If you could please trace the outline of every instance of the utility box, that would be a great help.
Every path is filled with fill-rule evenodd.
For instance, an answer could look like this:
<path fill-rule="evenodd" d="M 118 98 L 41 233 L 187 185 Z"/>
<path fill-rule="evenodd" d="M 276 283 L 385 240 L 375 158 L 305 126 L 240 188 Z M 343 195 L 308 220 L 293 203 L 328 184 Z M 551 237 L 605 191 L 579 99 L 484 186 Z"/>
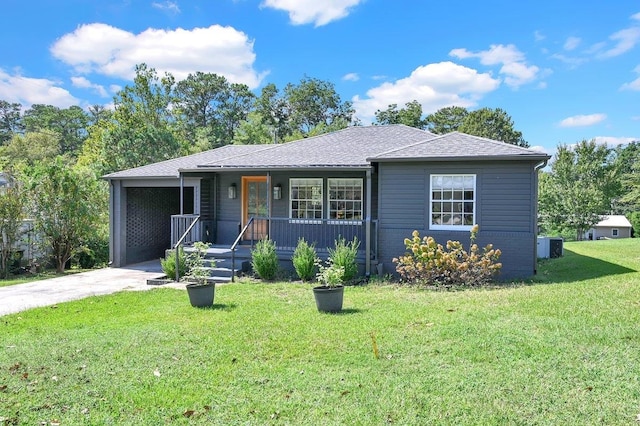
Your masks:
<path fill-rule="evenodd" d="M 559 237 L 538 237 L 537 242 L 537 258 L 557 258 L 563 256 L 563 239 Z"/>

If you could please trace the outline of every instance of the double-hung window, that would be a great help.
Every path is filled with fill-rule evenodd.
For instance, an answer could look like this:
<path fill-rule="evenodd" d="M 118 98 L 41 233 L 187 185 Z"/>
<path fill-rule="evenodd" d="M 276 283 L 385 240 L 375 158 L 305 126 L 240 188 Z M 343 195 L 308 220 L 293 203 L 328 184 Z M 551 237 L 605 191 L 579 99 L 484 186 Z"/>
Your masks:
<path fill-rule="evenodd" d="M 300 179 L 290 179 L 290 217 L 293 219 L 322 219 L 323 215 L 323 180 L 320 178 L 312 178 Z"/>
<path fill-rule="evenodd" d="M 476 204 L 476 176 L 471 174 L 433 174 L 430 179 L 430 229 L 469 230 L 475 224 Z"/>
<path fill-rule="evenodd" d="M 328 218 L 334 220 L 362 220 L 363 214 L 363 207 L 362 203 L 363 197 L 363 179 L 355 178 L 328 178 L 329 207 Z"/>

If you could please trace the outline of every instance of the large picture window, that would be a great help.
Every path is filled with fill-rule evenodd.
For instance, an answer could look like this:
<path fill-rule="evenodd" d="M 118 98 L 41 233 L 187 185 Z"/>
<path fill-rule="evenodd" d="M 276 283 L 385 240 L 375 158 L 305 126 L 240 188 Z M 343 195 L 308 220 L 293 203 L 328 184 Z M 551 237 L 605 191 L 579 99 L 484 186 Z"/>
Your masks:
<path fill-rule="evenodd" d="M 323 205 L 323 180 L 314 178 L 312 179 L 290 179 L 290 217 L 294 219 L 322 219 Z"/>
<path fill-rule="evenodd" d="M 363 198 L 363 179 L 356 179 L 335 178 L 328 179 L 329 203 L 329 219 L 344 220 L 362 220 L 363 212 L 362 200 Z"/>
<path fill-rule="evenodd" d="M 470 229 L 475 223 L 476 202 L 475 175 L 431 175 L 430 187 L 430 229 L 448 229 L 465 230 Z"/>

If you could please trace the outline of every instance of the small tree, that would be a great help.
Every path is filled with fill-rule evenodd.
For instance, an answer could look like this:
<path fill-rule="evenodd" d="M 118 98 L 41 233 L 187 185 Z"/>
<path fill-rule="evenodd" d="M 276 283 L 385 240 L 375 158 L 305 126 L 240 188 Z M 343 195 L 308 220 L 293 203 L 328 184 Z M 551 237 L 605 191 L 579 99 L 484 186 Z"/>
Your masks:
<path fill-rule="evenodd" d="M 56 270 L 59 274 L 64 271 L 66 262 L 71 258 L 75 251 L 81 248 L 86 238 L 92 235 L 101 217 L 106 199 L 100 183 L 93 174 L 84 169 L 75 168 L 66 163 L 64 157 L 58 157 L 54 160 L 27 169 L 28 181 L 28 188 L 32 214 L 36 221 L 36 228 L 53 257 L 56 264 Z"/>
<path fill-rule="evenodd" d="M 5 187 L 0 188 L 0 276 L 5 279 L 9 272 L 9 265 L 16 242 L 20 235 L 20 231 L 24 214 L 25 203 L 22 193 L 22 189 L 19 184 L 11 179 L 9 179 Z"/>

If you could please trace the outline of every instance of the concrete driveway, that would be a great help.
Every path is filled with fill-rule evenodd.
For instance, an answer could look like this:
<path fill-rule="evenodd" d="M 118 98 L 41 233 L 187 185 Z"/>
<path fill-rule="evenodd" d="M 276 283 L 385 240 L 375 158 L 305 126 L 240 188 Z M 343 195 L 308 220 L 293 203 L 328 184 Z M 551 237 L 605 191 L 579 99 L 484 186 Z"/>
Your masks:
<path fill-rule="evenodd" d="M 163 276 L 159 261 L 151 261 L 120 268 L 107 268 L 6 287 L 0 287 L 0 316 L 23 311 L 31 308 L 54 305 L 58 303 L 85 298 L 92 296 L 109 294 L 124 290 L 141 291 L 157 288 L 156 286 L 146 284 L 147 279 Z M 184 284 L 171 284 L 167 285 L 178 288 L 184 288 Z"/>

